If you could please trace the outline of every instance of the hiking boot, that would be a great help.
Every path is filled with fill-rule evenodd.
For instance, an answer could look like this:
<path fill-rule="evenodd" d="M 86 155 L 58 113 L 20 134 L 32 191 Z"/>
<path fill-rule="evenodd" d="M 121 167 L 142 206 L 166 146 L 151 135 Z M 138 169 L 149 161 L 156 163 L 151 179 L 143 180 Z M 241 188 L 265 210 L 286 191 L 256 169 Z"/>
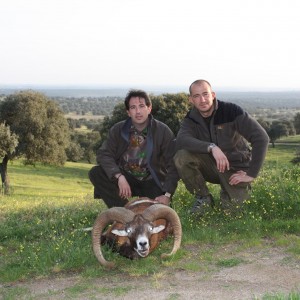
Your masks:
<path fill-rule="evenodd" d="M 190 209 L 190 213 L 195 214 L 199 216 L 203 216 L 211 210 L 214 204 L 213 198 L 211 194 L 210 194 L 206 196 L 196 196 L 194 204 L 191 210 Z"/>

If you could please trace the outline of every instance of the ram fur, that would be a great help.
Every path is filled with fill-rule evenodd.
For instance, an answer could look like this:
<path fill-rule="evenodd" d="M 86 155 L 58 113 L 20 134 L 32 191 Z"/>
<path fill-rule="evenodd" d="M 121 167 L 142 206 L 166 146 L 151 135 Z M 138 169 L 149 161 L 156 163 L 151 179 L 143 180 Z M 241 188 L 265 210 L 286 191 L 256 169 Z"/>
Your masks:
<path fill-rule="evenodd" d="M 148 198 L 140 198 L 130 202 L 124 207 L 113 207 L 99 214 L 94 224 L 92 231 L 92 241 L 94 253 L 100 264 L 108 268 L 113 268 L 115 264 L 106 260 L 103 255 L 101 245 L 107 244 L 123 256 L 132 259 L 143 257 L 147 257 L 159 244 L 164 239 L 171 234 L 174 236 L 173 250 L 168 254 L 162 254 L 162 257 L 173 255 L 180 247 L 182 235 L 182 230 L 180 220 L 177 214 L 173 209 L 166 205 L 161 204 Z M 102 232 L 110 225 L 106 231 Z"/>

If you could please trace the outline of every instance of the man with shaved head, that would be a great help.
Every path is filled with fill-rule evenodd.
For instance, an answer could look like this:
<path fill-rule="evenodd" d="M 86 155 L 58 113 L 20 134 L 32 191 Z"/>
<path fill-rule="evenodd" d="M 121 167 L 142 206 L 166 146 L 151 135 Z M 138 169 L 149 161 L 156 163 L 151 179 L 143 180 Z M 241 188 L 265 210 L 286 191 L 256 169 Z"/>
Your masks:
<path fill-rule="evenodd" d="M 188 189 L 195 197 L 195 202 L 191 212 L 202 216 L 210 210 L 214 204 L 213 198 L 207 186 L 207 182 L 220 185 L 220 204 L 225 211 L 233 214 L 242 211 L 244 201 L 248 199 L 252 181 L 257 177 L 264 161 L 269 141 L 268 135 L 258 122 L 239 106 L 235 104 L 218 100 L 209 82 L 205 80 L 196 80 L 189 87 L 189 100 L 193 107 L 187 114 L 183 121 L 177 136 L 177 152 L 174 159 L 179 174 Z"/>

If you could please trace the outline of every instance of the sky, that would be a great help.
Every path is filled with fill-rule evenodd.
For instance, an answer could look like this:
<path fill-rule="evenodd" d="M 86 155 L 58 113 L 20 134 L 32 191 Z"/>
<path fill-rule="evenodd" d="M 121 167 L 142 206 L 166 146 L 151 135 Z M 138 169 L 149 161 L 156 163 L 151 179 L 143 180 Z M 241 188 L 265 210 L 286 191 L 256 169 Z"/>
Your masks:
<path fill-rule="evenodd" d="M 22 85 L 108 87 L 120 87 L 141 88 L 149 86 L 177 86 L 187 90 L 190 83 L 197 79 L 206 79 L 216 88 L 233 90 L 300 90 L 300 0 L 162 0 L 72 0 L 0 0 L 0 86 L 15 85 Z"/>

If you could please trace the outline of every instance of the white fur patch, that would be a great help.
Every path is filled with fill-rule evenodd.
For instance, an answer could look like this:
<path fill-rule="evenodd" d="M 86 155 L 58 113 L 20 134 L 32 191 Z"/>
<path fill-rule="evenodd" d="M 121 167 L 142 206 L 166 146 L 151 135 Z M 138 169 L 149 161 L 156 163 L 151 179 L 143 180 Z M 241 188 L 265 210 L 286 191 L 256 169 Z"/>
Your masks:
<path fill-rule="evenodd" d="M 153 200 L 145 199 L 141 199 L 134 202 L 135 203 L 130 203 L 128 207 L 130 207 L 141 204 L 142 203 L 153 203 Z"/>

